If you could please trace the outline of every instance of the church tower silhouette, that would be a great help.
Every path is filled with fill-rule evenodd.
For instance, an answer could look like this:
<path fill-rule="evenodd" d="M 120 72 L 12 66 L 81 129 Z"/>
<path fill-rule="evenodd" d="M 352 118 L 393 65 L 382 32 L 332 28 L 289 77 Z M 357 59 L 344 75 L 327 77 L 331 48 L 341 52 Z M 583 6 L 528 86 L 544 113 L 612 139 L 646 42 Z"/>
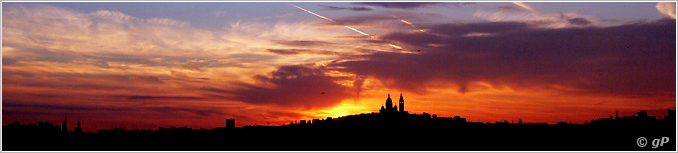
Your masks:
<path fill-rule="evenodd" d="M 401 93 L 399 101 L 399 112 L 404 112 L 404 100 L 402 94 L 403 93 Z"/>

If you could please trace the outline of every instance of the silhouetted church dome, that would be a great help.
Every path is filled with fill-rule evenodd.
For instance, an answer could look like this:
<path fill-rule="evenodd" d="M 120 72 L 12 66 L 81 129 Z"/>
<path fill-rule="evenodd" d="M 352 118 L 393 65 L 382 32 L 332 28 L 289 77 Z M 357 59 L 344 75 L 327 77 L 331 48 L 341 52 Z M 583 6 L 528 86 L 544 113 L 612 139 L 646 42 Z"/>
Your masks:
<path fill-rule="evenodd" d="M 390 97 L 390 94 L 388 94 L 388 97 L 386 101 L 386 108 L 392 108 L 393 107 L 392 100 Z"/>

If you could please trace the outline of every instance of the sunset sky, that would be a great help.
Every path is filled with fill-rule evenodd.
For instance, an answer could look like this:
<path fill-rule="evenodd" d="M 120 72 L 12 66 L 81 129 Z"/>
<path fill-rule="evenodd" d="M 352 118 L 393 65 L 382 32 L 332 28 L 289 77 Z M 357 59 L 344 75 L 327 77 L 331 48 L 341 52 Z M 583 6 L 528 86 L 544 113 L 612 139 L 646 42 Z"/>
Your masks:
<path fill-rule="evenodd" d="M 518 121 L 529 122 L 563 122 L 582 123 L 587 120 L 610 117 L 618 110 L 620 116 L 637 115 L 638 110 L 648 110 L 649 115 L 664 118 L 668 109 L 676 109 L 676 5 L 669 2 L 564 2 L 534 2 L 516 3 L 506 2 L 386 3 L 356 2 L 67 2 L 46 3 L 2 2 L 2 125 L 13 122 L 30 123 L 45 121 L 60 124 L 67 114 L 70 131 L 79 120 L 86 132 L 104 128 L 125 127 L 129 129 L 168 127 L 212 128 L 225 126 L 225 119 L 234 118 L 237 126 L 260 124 L 283 125 L 294 121 L 375 112 L 383 105 L 388 93 L 396 102 L 401 92 L 405 100 L 405 110 L 417 114 L 428 113 L 446 117 L 461 116 L 472 122 Z"/>

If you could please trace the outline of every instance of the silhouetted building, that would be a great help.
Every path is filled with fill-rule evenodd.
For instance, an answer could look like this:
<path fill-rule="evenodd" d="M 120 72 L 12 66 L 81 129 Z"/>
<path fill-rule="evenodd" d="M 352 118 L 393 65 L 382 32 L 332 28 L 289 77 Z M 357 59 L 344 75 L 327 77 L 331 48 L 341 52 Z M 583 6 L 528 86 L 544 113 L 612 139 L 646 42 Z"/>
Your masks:
<path fill-rule="evenodd" d="M 386 99 L 385 106 L 382 106 L 381 110 L 380 108 L 380 113 L 390 113 L 394 111 L 394 108 L 392 103 L 392 99 L 390 98 L 390 94 L 388 94 L 388 98 Z"/>
<path fill-rule="evenodd" d="M 405 103 L 404 105 L 404 99 L 402 95 L 402 93 L 401 93 L 399 101 L 399 108 L 400 106 L 399 111 L 401 113 L 407 113 L 407 111 L 405 111 L 404 107 Z"/>
<path fill-rule="evenodd" d="M 453 121 L 457 123 L 465 123 L 466 122 L 466 118 L 462 118 L 459 116 L 455 116 L 454 118 L 453 116 Z"/>
<path fill-rule="evenodd" d="M 78 120 L 77 125 L 74 129 L 74 132 L 77 133 L 82 133 L 82 130 L 80 122 Z"/>
<path fill-rule="evenodd" d="M 68 132 L 67 123 L 67 119 L 65 114 L 65 118 L 63 123 L 61 127 L 62 127 L 62 132 Z"/>
<path fill-rule="evenodd" d="M 647 112 L 646 110 L 642 110 L 638 112 L 638 116 L 639 120 L 644 121 L 657 119 L 656 118 L 655 116 L 649 116 L 648 117 Z"/>
<path fill-rule="evenodd" d="M 676 110 L 667 109 L 668 111 L 668 115 L 663 118 L 666 120 L 673 120 L 671 121 L 675 120 L 676 114 L 675 115 Z"/>
<path fill-rule="evenodd" d="M 638 112 L 638 117 L 642 117 L 640 118 L 644 117 L 648 117 L 647 112 L 648 111 L 642 110 Z"/>
<path fill-rule="evenodd" d="M 402 94 L 401 94 L 399 102 L 399 105 L 400 109 L 398 109 L 398 106 L 393 105 L 392 99 L 390 98 L 390 94 L 388 94 L 388 98 L 386 99 L 385 106 L 382 106 L 380 110 L 378 111 L 381 113 L 397 113 L 399 112 L 406 113 L 406 111 L 404 111 L 404 100 Z"/>
<path fill-rule="evenodd" d="M 226 128 L 234 128 L 235 126 L 235 119 L 226 119 Z"/>

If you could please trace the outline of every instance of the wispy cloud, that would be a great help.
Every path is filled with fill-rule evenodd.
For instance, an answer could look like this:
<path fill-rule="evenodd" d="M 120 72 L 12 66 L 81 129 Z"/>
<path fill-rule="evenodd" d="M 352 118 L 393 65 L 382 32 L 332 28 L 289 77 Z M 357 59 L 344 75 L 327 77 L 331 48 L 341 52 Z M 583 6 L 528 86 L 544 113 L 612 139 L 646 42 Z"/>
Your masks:
<path fill-rule="evenodd" d="M 512 3 L 521 7 L 528 10 L 529 11 L 533 13 L 540 13 L 536 11 L 531 7 L 532 6 L 526 4 L 523 2 L 512 2 Z"/>
<path fill-rule="evenodd" d="M 667 15 L 673 19 L 676 19 L 676 3 L 674 2 L 658 2 L 658 4 L 656 6 L 657 10 L 663 14 Z"/>
<path fill-rule="evenodd" d="M 500 6 L 495 9 L 498 11 L 486 10 L 481 10 L 475 13 L 474 16 L 493 22 L 520 22 L 530 24 L 537 27 L 546 28 L 563 28 L 576 27 L 599 26 L 611 26 L 609 25 L 605 25 L 601 19 L 587 15 L 583 15 L 578 13 L 572 12 L 552 14 L 544 14 L 534 10 L 531 6 L 521 2 L 515 2 L 513 3 L 530 12 L 526 12 L 512 6 Z"/>

